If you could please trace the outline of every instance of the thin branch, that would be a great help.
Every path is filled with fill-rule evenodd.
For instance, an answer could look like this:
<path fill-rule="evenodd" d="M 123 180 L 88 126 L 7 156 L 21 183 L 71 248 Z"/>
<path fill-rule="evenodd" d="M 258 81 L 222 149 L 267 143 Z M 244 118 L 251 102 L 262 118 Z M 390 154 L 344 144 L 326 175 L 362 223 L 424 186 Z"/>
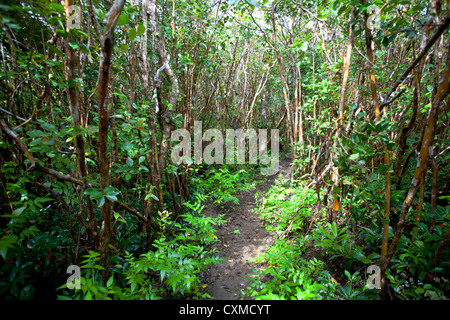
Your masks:
<path fill-rule="evenodd" d="M 28 120 L 22 117 L 18 116 L 15 114 L 7 110 L 0 107 L 0 111 L 9 115 L 13 117 L 18 120 L 22 121 L 26 121 Z M 41 125 L 41 123 L 33 121 L 29 121 L 27 122 L 36 125 Z"/>
<path fill-rule="evenodd" d="M 386 95 L 386 97 L 383 101 L 380 106 L 380 111 L 386 106 L 393 102 L 395 98 L 388 100 L 391 95 L 397 88 L 401 84 L 405 81 L 408 75 L 415 67 L 427 53 L 429 50 L 444 32 L 448 27 L 450 23 L 450 16 L 446 16 L 444 23 L 440 25 L 440 26 L 433 36 L 429 40 L 424 48 L 416 58 L 402 75 L 395 83 Z"/>
<path fill-rule="evenodd" d="M 70 213 L 77 218 L 77 219 L 86 229 L 90 230 L 91 228 L 87 222 L 83 218 L 79 212 L 77 212 L 70 206 L 68 204 L 62 197 L 59 193 L 55 191 L 51 188 L 45 185 L 38 182 L 37 185 L 43 188 L 51 194 L 62 206 L 62 207 Z"/>
<path fill-rule="evenodd" d="M 438 154 L 434 157 L 436 159 L 441 156 L 446 152 L 450 150 L 450 146 L 448 147 L 443 150 Z"/>

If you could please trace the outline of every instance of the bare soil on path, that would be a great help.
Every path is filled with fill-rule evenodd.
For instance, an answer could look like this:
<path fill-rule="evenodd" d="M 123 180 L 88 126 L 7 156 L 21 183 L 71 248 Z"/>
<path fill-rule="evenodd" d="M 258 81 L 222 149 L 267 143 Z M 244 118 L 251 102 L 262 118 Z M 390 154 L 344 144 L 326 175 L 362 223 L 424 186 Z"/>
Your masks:
<path fill-rule="evenodd" d="M 254 210 L 256 206 L 255 192 L 259 191 L 259 199 L 267 192 L 277 179 L 289 179 L 290 165 L 288 160 L 280 160 L 280 166 L 277 174 L 270 176 L 260 176 L 256 180 L 261 182 L 256 184 L 256 188 L 252 188 L 248 191 L 240 191 L 235 195 L 239 200 L 239 204 L 228 204 L 222 208 L 217 206 L 212 203 L 208 203 L 203 211 L 205 216 L 216 217 L 222 214 L 227 222 L 218 227 L 216 235 L 219 239 L 210 246 L 216 248 L 219 256 L 225 259 L 218 264 L 208 269 L 206 273 L 206 292 L 215 300 L 251 299 L 243 295 L 243 290 L 252 283 L 247 279 L 253 276 L 252 268 L 259 269 L 260 265 L 250 260 L 266 251 L 273 241 L 273 234 L 267 231 L 262 220 Z"/>

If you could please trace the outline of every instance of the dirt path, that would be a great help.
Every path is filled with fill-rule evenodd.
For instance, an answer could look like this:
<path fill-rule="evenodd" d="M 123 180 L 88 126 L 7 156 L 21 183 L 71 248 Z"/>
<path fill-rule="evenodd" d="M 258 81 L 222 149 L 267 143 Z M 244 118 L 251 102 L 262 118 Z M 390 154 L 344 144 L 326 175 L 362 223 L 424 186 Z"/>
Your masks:
<path fill-rule="evenodd" d="M 280 160 L 280 171 L 276 175 L 270 176 L 261 176 L 266 179 L 261 183 L 258 183 L 255 188 L 248 191 L 239 191 L 236 195 L 239 200 L 239 204 L 231 204 L 224 208 L 216 207 L 212 204 L 208 204 L 204 211 L 205 216 L 217 217 L 220 214 L 225 214 L 224 218 L 228 222 L 219 227 L 216 234 L 219 240 L 212 245 L 213 248 L 217 248 L 219 256 L 225 259 L 220 264 L 209 269 L 207 273 L 207 285 L 206 292 L 215 300 L 230 300 L 244 298 L 240 292 L 250 284 L 250 281 L 244 278 L 252 276 L 252 267 L 258 269 L 258 265 L 250 260 L 266 250 L 268 244 L 271 243 L 272 235 L 263 227 L 263 222 L 253 210 L 256 206 L 254 193 L 258 190 L 260 194 L 264 194 L 268 191 L 280 174 L 289 177 L 289 161 Z"/>

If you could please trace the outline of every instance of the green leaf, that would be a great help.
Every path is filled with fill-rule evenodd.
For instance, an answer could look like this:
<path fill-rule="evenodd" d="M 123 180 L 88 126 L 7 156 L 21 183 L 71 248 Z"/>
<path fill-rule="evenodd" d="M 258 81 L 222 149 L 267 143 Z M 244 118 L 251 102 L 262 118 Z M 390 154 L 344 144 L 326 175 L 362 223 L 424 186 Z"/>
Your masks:
<path fill-rule="evenodd" d="M 334 186 L 333 189 L 333 194 L 336 195 L 340 193 L 341 192 L 341 188 L 337 186 Z"/>
<path fill-rule="evenodd" d="M 113 275 L 111 275 L 111 276 L 107 282 L 107 287 L 110 287 L 113 283 L 114 282 Z"/>
<path fill-rule="evenodd" d="M 105 203 L 105 197 L 102 196 L 98 201 L 98 206 L 100 207 L 104 205 Z"/>
<path fill-rule="evenodd" d="M 337 16 L 339 16 L 345 11 L 349 8 L 349 6 L 343 5 L 339 8 L 339 9 L 337 13 Z"/>
<path fill-rule="evenodd" d="M 107 194 L 106 197 L 108 199 L 111 201 L 116 201 L 118 200 L 117 196 L 111 194 Z"/>
<path fill-rule="evenodd" d="M 52 124 L 46 123 L 42 123 L 41 126 L 43 129 L 48 131 L 55 132 L 57 131 L 57 128 Z"/>
<path fill-rule="evenodd" d="M 47 46 L 49 49 L 60 57 L 64 57 L 64 53 L 56 47 L 55 46 L 51 44 L 47 44 Z"/>
<path fill-rule="evenodd" d="M 70 40 L 69 45 L 75 50 L 80 48 L 80 46 L 77 42 L 71 41 Z"/>
<path fill-rule="evenodd" d="M 350 275 L 349 271 L 345 270 L 344 272 L 348 279 L 351 280 L 351 273 Z"/>
<path fill-rule="evenodd" d="M 69 79 L 68 84 L 67 84 L 69 88 L 74 88 L 76 86 L 77 82 L 77 81 L 73 79 Z"/>
<path fill-rule="evenodd" d="M 92 200 L 101 199 L 99 198 L 103 197 L 103 194 L 100 189 L 96 188 L 89 188 L 84 191 L 85 195 L 89 195 Z"/>
<path fill-rule="evenodd" d="M 27 135 L 31 137 L 40 137 L 45 134 L 44 133 L 44 132 L 40 130 L 32 130 L 27 132 Z"/>
<path fill-rule="evenodd" d="M 20 216 L 27 207 L 28 206 L 25 206 L 21 207 L 17 209 L 15 209 L 12 213 L 12 215 L 16 217 Z"/>
<path fill-rule="evenodd" d="M 69 35 L 69 33 L 63 29 L 60 29 L 56 30 L 56 33 L 62 37 L 65 38 Z"/>
<path fill-rule="evenodd" d="M 61 4 L 57 3 L 49 3 L 48 6 L 49 7 L 56 10 L 58 12 L 63 14 L 65 13 L 65 9 L 64 8 Z"/>
<path fill-rule="evenodd" d="M 25 238 L 33 235 L 39 232 L 39 229 L 35 226 L 34 225 L 30 227 L 25 229 L 20 233 L 20 237 L 23 238 Z"/>
<path fill-rule="evenodd" d="M 129 31 L 128 36 L 131 42 L 136 38 L 136 33 L 137 33 L 135 28 L 131 28 Z"/>
<path fill-rule="evenodd" d="M 150 193 L 148 194 L 147 194 L 144 200 L 146 201 L 147 200 L 151 197 L 155 200 L 157 201 L 159 200 L 154 194 Z"/>
<path fill-rule="evenodd" d="M 104 193 L 107 199 L 111 201 L 116 201 L 118 200 L 117 195 L 121 194 L 120 193 L 117 189 L 112 186 L 108 186 L 104 189 Z"/>
<path fill-rule="evenodd" d="M 421 287 L 417 287 L 415 290 L 416 293 L 418 294 L 422 294 L 426 291 Z"/>
<path fill-rule="evenodd" d="M 15 243 L 17 242 L 16 236 L 8 235 L 9 236 L 4 236 L 0 241 L 0 254 L 6 261 L 6 259 L 8 248 L 13 248 Z"/>
<path fill-rule="evenodd" d="M 145 26 L 142 24 L 140 24 L 137 28 L 137 36 L 140 36 L 144 34 L 145 30 Z"/>
<path fill-rule="evenodd" d="M 90 54 L 90 52 L 88 48 L 87 48 L 85 44 L 81 44 L 79 48 L 82 52 L 86 54 Z"/>
<path fill-rule="evenodd" d="M 354 183 L 350 180 L 344 178 L 343 180 L 343 184 L 346 185 L 353 185 Z"/>
<path fill-rule="evenodd" d="M 117 22 L 118 25 L 122 25 L 126 24 L 129 20 L 129 15 L 126 13 L 122 13 L 119 17 L 118 21 Z"/>

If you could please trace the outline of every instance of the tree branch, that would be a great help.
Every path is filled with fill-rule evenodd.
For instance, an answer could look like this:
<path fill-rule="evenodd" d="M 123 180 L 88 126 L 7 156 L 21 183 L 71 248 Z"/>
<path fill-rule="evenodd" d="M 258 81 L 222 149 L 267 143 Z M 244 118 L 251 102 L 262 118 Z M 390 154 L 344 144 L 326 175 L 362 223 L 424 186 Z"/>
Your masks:
<path fill-rule="evenodd" d="M 450 22 L 450 16 L 446 16 L 444 22 L 438 29 L 435 33 L 429 40 L 424 48 L 416 58 L 402 75 L 395 83 L 386 95 L 386 96 L 380 106 L 380 113 L 383 108 L 391 103 L 400 96 L 400 94 L 391 99 L 389 99 L 392 94 L 397 88 L 401 84 L 405 81 L 408 75 L 415 67 L 427 53 L 433 45 L 439 38 L 448 27 Z"/>

